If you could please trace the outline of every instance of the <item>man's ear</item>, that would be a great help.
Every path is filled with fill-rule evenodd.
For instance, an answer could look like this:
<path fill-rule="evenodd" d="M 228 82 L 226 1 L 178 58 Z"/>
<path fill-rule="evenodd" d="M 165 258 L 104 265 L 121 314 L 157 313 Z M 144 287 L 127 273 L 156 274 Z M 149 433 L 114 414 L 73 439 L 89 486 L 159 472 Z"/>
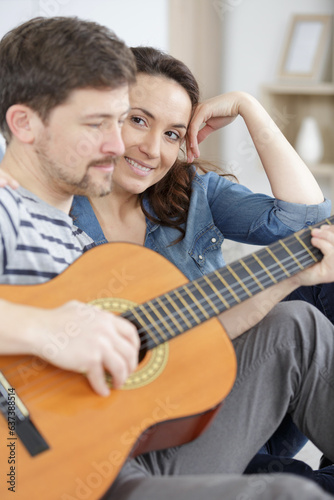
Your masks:
<path fill-rule="evenodd" d="M 19 141 L 27 144 L 31 144 L 34 142 L 36 135 L 36 128 L 37 122 L 41 121 L 36 112 L 27 106 L 22 104 L 15 104 L 10 107 L 7 111 L 6 116 L 7 123 L 12 133 Z"/>

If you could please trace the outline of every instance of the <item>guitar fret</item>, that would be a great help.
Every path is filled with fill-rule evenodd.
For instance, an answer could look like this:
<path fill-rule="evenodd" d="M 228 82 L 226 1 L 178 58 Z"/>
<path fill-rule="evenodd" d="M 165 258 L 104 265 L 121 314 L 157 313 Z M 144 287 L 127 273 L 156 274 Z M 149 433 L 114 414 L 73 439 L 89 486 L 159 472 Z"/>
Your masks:
<path fill-rule="evenodd" d="M 241 301 L 239 298 L 228 283 L 226 281 L 223 277 L 218 271 L 214 271 L 215 274 L 218 278 L 223 284 L 229 292 L 234 298 L 237 303 L 240 303 Z"/>
<path fill-rule="evenodd" d="M 305 269 L 304 268 L 295 256 L 291 251 L 285 244 L 282 240 L 279 240 L 279 242 L 282 246 L 293 259 L 301 270 Z"/>
<path fill-rule="evenodd" d="M 159 296 L 156 300 L 160 306 L 171 320 L 172 320 L 174 324 L 181 334 L 182 333 L 184 332 L 184 328 L 181 327 L 181 326 L 172 313 L 170 316 L 170 312 L 166 306 L 163 302 Z"/>
<path fill-rule="evenodd" d="M 258 286 L 261 290 L 264 290 L 264 288 L 260 281 L 259 281 L 255 275 L 242 259 L 240 259 L 240 262 L 249 275 Z"/>
<path fill-rule="evenodd" d="M 179 292 L 178 290 L 173 291 L 180 301 L 184 306 L 190 313 L 197 324 L 200 324 L 201 322 L 201 321 L 196 314 L 185 300 Z M 191 326 L 192 327 L 191 323 L 187 320 L 188 322 Z"/>
<path fill-rule="evenodd" d="M 230 308 L 230 306 L 226 300 L 215 286 L 213 282 L 209 280 L 207 276 L 204 275 L 203 278 L 214 292 L 216 296 L 220 299 L 221 302 L 225 305 L 226 309 Z"/>
<path fill-rule="evenodd" d="M 298 234 L 295 234 L 296 239 L 299 241 L 299 242 L 304 248 L 314 261 L 315 262 L 319 261 L 318 260 L 312 251 L 305 245 L 304 241 L 300 238 Z"/>
<path fill-rule="evenodd" d="M 257 262 L 262 268 L 266 273 L 272 282 L 276 284 L 278 282 L 272 274 L 264 264 L 260 258 L 259 258 L 257 254 L 253 253 L 252 255 Z"/>
<path fill-rule="evenodd" d="M 140 309 L 140 306 L 130 310 L 130 311 L 138 322 L 144 327 L 144 329 L 149 335 L 156 345 L 160 344 L 159 343 L 157 339 L 153 333 L 150 328 L 146 323 L 142 322 L 142 318 L 141 317 L 138 313 L 138 309 Z"/>
<path fill-rule="evenodd" d="M 172 298 L 169 294 L 166 294 L 165 296 L 170 303 L 171 303 L 173 307 L 178 313 L 182 318 L 185 324 L 190 328 L 192 327 L 192 325 L 186 317 L 183 312 L 176 304 Z M 174 291 L 175 296 L 176 295 L 176 291 Z"/>
<path fill-rule="evenodd" d="M 151 301 L 150 301 L 146 303 L 145 306 L 149 306 L 152 310 L 161 323 L 163 323 L 164 326 L 167 331 L 169 330 L 168 324 L 166 323 L 165 325 L 165 321 L 164 319 L 161 315 L 158 310 Z M 160 334 L 162 338 L 166 341 L 169 339 L 168 337 L 162 329 L 158 324 L 156 320 L 152 319 L 152 324 L 157 325 L 155 326 L 160 332 Z"/>
<path fill-rule="evenodd" d="M 275 255 L 268 246 L 266 249 L 266 250 L 275 261 L 280 267 L 286 275 L 288 277 L 290 277 L 291 276 L 280 261 L 279 261 Z"/>
<path fill-rule="evenodd" d="M 232 268 L 231 266 L 227 266 L 227 268 L 238 282 L 241 287 L 242 287 L 249 297 L 252 297 L 253 294 L 252 294 L 242 281 L 238 275 Z"/>
<path fill-rule="evenodd" d="M 157 323 L 149 312 L 145 307 L 147 304 L 143 305 L 139 305 L 138 308 L 148 319 L 150 322 L 150 326 L 155 328 L 155 330 L 157 330 L 161 337 L 163 337 L 163 333 L 161 329 Z M 158 345 L 161 343 L 158 338 L 156 334 L 157 333 L 153 333 L 151 337 L 154 342 Z"/>
<path fill-rule="evenodd" d="M 199 300 L 197 300 L 193 293 L 189 290 L 189 288 L 185 286 L 184 288 L 183 288 L 188 295 L 189 295 L 193 302 L 201 311 L 204 317 L 206 317 L 206 319 L 209 319 L 210 317 L 204 308 L 201 304 Z M 201 293 L 200 287 L 197 282 L 193 282 L 193 284 L 200 292 Z M 205 299 L 206 299 L 206 295 L 202 294 Z"/>
<path fill-rule="evenodd" d="M 197 289 L 201 294 L 206 301 L 210 306 L 211 308 L 215 313 L 215 314 L 219 314 L 219 311 L 211 300 L 208 294 L 206 294 L 202 287 L 196 282 L 193 282 L 193 283 Z"/>

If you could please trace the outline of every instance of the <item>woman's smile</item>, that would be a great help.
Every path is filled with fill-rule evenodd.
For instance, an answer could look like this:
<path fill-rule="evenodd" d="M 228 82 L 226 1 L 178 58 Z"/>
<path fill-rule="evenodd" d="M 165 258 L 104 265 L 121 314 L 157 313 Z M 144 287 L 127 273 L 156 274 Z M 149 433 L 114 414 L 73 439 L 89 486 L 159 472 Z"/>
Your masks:
<path fill-rule="evenodd" d="M 150 167 L 144 164 L 126 156 L 124 156 L 124 158 L 129 165 L 133 172 L 137 174 L 137 175 L 144 176 L 148 175 L 153 169 L 153 167 Z"/>

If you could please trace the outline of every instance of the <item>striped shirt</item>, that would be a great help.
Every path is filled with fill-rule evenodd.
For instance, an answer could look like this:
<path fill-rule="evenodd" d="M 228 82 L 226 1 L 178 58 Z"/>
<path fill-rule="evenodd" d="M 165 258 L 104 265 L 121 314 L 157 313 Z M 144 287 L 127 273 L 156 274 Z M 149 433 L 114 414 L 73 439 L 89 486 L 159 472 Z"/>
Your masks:
<path fill-rule="evenodd" d="M 70 216 L 46 203 L 30 192 L 21 187 L 15 191 L 8 187 L 0 189 L 0 284 L 36 284 L 48 281 L 62 272 L 85 251 L 94 246 L 93 240 L 81 230 L 74 225 Z"/>

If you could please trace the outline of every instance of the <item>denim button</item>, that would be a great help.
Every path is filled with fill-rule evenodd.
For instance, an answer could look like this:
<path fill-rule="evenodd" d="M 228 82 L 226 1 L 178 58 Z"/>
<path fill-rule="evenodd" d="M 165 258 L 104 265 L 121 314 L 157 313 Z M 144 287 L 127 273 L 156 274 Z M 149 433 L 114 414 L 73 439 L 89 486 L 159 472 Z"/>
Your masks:
<path fill-rule="evenodd" d="M 203 260 L 203 256 L 201 255 L 198 256 L 199 260 Z"/>
<path fill-rule="evenodd" d="M 217 239 L 213 237 L 211 240 L 212 243 L 216 243 Z"/>

